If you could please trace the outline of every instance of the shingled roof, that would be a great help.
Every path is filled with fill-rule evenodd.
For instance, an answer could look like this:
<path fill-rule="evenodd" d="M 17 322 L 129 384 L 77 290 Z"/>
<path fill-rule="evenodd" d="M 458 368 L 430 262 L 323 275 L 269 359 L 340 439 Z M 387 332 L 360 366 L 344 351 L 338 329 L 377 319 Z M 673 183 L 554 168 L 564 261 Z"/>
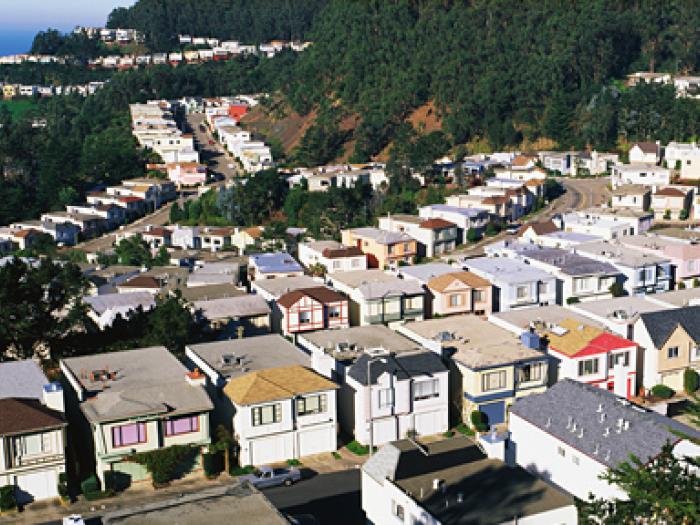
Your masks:
<path fill-rule="evenodd" d="M 694 341 L 700 342 L 700 306 L 690 306 L 684 308 L 645 313 L 640 316 L 645 325 L 655 347 L 660 348 L 668 339 L 678 326 L 682 327 Z"/>
<path fill-rule="evenodd" d="M 294 290 L 283 295 L 277 300 L 277 304 L 286 308 L 290 307 L 305 296 L 310 297 L 320 303 L 325 304 L 346 301 L 346 298 L 342 295 L 334 290 L 323 286 L 307 288 Z"/>
<path fill-rule="evenodd" d="M 5 436 L 38 431 L 48 429 L 61 428 L 67 424 L 62 413 L 48 408 L 39 401 L 35 399 L 13 398 L 0 399 L 0 436 Z"/>

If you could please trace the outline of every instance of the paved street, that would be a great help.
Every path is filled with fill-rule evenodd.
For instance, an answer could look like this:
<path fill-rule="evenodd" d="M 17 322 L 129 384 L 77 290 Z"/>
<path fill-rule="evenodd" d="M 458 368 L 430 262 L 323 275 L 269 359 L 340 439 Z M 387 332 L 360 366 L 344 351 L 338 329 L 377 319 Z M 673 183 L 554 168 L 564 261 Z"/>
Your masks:
<path fill-rule="evenodd" d="M 317 475 L 289 487 L 277 487 L 262 491 L 280 511 L 291 515 L 310 514 L 316 517 L 322 525 L 363 525 L 367 522 L 361 508 L 360 483 L 360 469 L 355 469 L 334 473 Z"/>

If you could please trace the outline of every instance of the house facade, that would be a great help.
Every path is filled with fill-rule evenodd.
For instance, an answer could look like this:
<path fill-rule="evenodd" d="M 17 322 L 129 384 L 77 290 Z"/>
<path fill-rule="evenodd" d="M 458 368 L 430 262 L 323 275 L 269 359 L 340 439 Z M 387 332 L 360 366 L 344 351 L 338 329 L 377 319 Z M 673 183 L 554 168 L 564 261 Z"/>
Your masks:
<path fill-rule="evenodd" d="M 431 257 L 447 253 L 456 247 L 458 236 L 458 230 L 456 224 L 439 218 L 431 219 L 425 219 L 417 216 L 398 214 L 379 218 L 379 228 L 389 231 L 406 233 L 417 241 L 418 255 L 424 257 Z"/>
<path fill-rule="evenodd" d="M 360 249 L 354 246 L 349 247 L 335 241 L 313 241 L 299 243 L 298 248 L 298 256 L 301 263 L 308 268 L 318 264 L 322 265 L 325 269 L 327 273 L 334 273 L 340 271 L 367 270 L 367 257 Z"/>
<path fill-rule="evenodd" d="M 347 328 L 349 324 L 349 316 L 348 299 L 336 291 L 326 287 L 321 286 L 317 287 L 298 289 L 287 293 L 278 298 L 276 303 L 281 312 L 281 318 L 280 327 L 283 335 L 287 336 L 306 331 L 339 328 Z"/>
<path fill-rule="evenodd" d="M 651 200 L 651 206 L 656 220 L 684 220 L 688 218 L 693 192 L 692 190 L 681 187 L 666 187 L 658 188 L 653 194 Z"/>
<path fill-rule="evenodd" d="M 376 228 L 367 227 L 341 231 L 342 243 L 347 246 L 354 246 L 363 252 L 367 257 L 367 267 L 372 268 L 382 269 L 396 266 L 400 264 L 412 264 L 418 254 L 417 241 L 406 233 L 388 231 Z"/>
<path fill-rule="evenodd" d="M 448 315 L 470 313 L 477 315 L 487 315 L 491 312 L 492 302 L 492 287 L 489 281 L 467 271 L 460 271 L 441 275 L 430 279 L 426 285 L 428 296 L 426 300 L 431 302 L 431 314 Z"/>
<path fill-rule="evenodd" d="M 621 186 L 631 184 L 648 186 L 654 188 L 670 185 L 671 170 L 653 163 L 634 163 L 632 164 L 620 164 L 612 167 L 611 174 L 611 182 L 613 190 Z"/>
<path fill-rule="evenodd" d="M 248 276 L 250 281 L 300 276 L 304 274 L 303 267 L 293 258 L 285 252 L 275 252 L 250 255 L 248 266 Z"/>
<path fill-rule="evenodd" d="M 630 184 L 631 185 L 622 185 L 613 191 L 610 205 L 614 208 L 627 208 L 642 211 L 648 211 L 651 206 L 651 189 L 646 186 Z"/>
<path fill-rule="evenodd" d="M 468 243 L 468 230 L 473 229 L 479 233 L 483 232 L 490 219 L 489 211 L 479 208 L 463 208 L 452 206 L 436 204 L 419 208 L 419 216 L 428 219 L 434 219 L 438 218 L 448 221 L 457 225 L 458 231 L 458 244 Z"/>

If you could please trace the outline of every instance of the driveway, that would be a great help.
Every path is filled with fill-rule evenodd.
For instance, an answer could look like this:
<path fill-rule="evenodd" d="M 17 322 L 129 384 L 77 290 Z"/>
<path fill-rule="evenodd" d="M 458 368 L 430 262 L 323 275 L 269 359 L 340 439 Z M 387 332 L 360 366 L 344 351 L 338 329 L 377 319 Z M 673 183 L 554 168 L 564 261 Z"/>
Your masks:
<path fill-rule="evenodd" d="M 216 140 L 206 127 L 202 129 L 205 119 L 203 114 L 188 114 L 186 118 L 186 122 L 189 132 L 193 134 L 196 142 L 196 147 L 200 153 L 200 161 L 207 166 L 210 173 L 226 180 L 234 179 L 240 176 L 242 172 L 234 157 Z M 233 164 L 233 169 L 228 166 Z M 220 185 L 224 181 L 219 181 Z"/>
<path fill-rule="evenodd" d="M 282 512 L 291 515 L 310 514 L 316 517 L 322 525 L 365 525 L 366 519 L 361 507 L 360 482 L 360 469 L 354 469 L 346 471 L 315 475 L 290 487 L 278 487 L 267 489 L 262 491 L 272 504 Z"/>

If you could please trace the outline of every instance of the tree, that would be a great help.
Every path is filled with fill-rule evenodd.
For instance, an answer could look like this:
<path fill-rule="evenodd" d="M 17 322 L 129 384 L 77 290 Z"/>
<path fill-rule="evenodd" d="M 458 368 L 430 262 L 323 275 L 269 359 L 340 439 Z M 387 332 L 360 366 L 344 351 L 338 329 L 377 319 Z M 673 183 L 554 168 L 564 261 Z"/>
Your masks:
<path fill-rule="evenodd" d="M 150 248 L 140 235 L 134 235 L 134 236 L 123 239 L 116 245 L 115 250 L 119 264 L 126 265 L 151 267 L 153 263 L 153 258 L 150 251 Z"/>
<path fill-rule="evenodd" d="M 170 255 L 166 247 L 163 244 L 159 249 L 156 255 L 153 259 L 153 266 L 164 266 L 169 264 L 170 260 Z"/>
<path fill-rule="evenodd" d="M 477 230 L 473 228 L 469 228 L 467 232 L 467 241 L 471 243 L 474 243 L 480 240 L 481 236 Z"/>
<path fill-rule="evenodd" d="M 659 455 L 645 462 L 634 456 L 604 474 L 600 477 L 611 484 L 618 486 L 630 496 L 628 500 L 592 498 L 581 504 L 579 515 L 583 524 L 588 524 L 661 523 L 682 525 L 695 523 L 700 509 L 700 477 L 690 470 L 689 462 L 674 455 L 672 444 L 666 443 Z"/>
<path fill-rule="evenodd" d="M 201 332 L 197 317 L 186 302 L 178 292 L 175 296 L 169 296 L 163 299 L 157 299 L 155 308 L 147 314 L 147 330 L 141 343 L 148 345 L 162 345 L 166 347 L 172 352 L 180 356 L 184 355 L 184 348 L 185 344 L 193 342 L 200 336 Z"/>
<path fill-rule="evenodd" d="M 620 282 L 615 282 L 609 287 L 609 291 L 613 297 L 621 297 L 625 295 L 625 291 L 623 286 Z"/>

